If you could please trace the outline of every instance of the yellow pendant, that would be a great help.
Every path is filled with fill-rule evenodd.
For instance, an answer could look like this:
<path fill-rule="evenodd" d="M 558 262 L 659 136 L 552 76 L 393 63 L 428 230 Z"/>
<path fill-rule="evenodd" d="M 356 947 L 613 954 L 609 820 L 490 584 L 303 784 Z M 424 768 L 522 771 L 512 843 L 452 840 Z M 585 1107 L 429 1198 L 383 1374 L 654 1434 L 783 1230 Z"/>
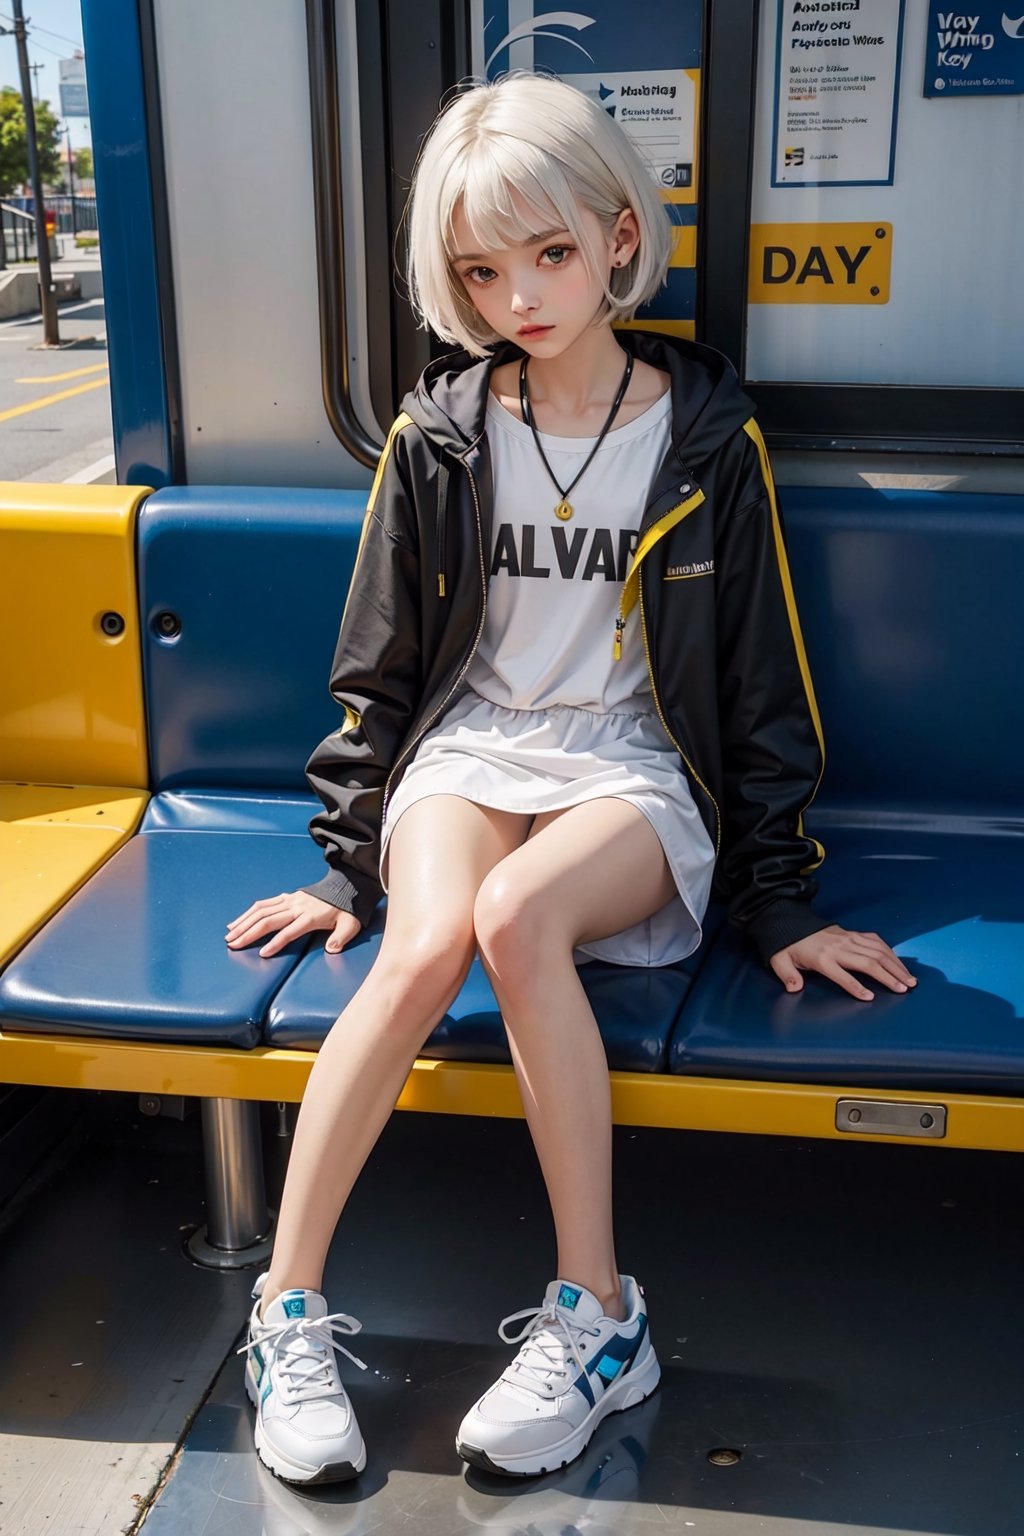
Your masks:
<path fill-rule="evenodd" d="M 573 515 L 573 509 L 571 505 L 568 501 L 563 499 L 554 509 L 554 515 L 561 521 L 568 521 Z"/>

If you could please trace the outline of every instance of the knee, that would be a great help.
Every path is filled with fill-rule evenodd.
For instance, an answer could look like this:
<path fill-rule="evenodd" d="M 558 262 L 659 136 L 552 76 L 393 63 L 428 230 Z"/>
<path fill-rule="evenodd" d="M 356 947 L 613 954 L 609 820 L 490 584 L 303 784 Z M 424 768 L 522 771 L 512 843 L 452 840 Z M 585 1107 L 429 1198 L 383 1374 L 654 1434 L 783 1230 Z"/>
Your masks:
<path fill-rule="evenodd" d="M 473 914 L 474 932 L 481 956 L 506 989 L 522 990 L 528 986 L 542 964 L 544 954 L 558 939 L 558 924 L 543 897 L 526 891 L 499 864 L 484 881 L 478 891 Z"/>
<path fill-rule="evenodd" d="M 386 990 L 396 1011 L 443 1015 L 456 997 L 465 979 L 475 954 L 475 941 L 471 924 L 440 920 L 422 923 L 415 931 L 386 933 L 372 973 L 377 983 Z"/>

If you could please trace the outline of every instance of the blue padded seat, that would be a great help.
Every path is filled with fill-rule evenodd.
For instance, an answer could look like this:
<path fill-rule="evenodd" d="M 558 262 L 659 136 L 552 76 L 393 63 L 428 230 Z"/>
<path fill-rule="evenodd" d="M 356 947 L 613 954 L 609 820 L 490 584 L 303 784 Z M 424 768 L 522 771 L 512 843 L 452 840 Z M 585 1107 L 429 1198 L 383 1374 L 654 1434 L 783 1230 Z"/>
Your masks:
<path fill-rule="evenodd" d="M 709 914 L 701 950 L 677 966 L 654 969 L 623 967 L 592 960 L 579 967 L 579 975 L 596 1016 L 611 1068 L 643 1072 L 666 1071 L 668 1041 L 680 1009 L 722 918 L 716 907 Z M 284 1047 L 317 1049 L 334 1021 L 366 977 L 379 949 L 383 930 L 383 906 L 368 927 L 339 955 L 326 955 L 319 937 L 274 998 L 269 1010 L 266 1033 L 268 1043 Z M 420 1054 L 430 1058 L 509 1063 L 510 1059 L 504 1028 L 489 981 L 477 957 L 453 1007 L 433 1033 Z"/>
<path fill-rule="evenodd" d="M 793 487 L 782 492 L 793 580 L 825 736 L 827 765 L 817 806 L 846 809 L 869 818 L 896 811 L 983 815 L 998 812 L 1024 817 L 1024 690 L 1021 686 L 1021 659 L 1024 654 L 1020 591 L 1024 554 L 1024 496 Z"/>
<path fill-rule="evenodd" d="M 259 959 L 258 946 L 232 953 L 224 944 L 225 925 L 255 900 L 317 880 L 324 863 L 306 828 L 318 801 L 309 792 L 303 769 L 308 753 L 340 720 L 328 689 L 330 665 L 362 525 L 365 491 L 174 487 L 149 496 L 138 515 L 137 559 L 152 797 L 138 834 L 52 920 L 0 978 L 0 1025 L 24 1030 L 249 1047 L 259 1042 L 268 1000 L 305 949 L 305 941 L 272 960 Z"/>
<path fill-rule="evenodd" d="M 876 1000 L 860 1004 L 822 978 L 809 977 L 803 993 L 789 997 L 732 931 L 717 943 L 691 993 L 670 1044 L 671 1072 L 958 1091 L 1019 1092 L 1024 1085 L 1024 815 L 1020 764 L 1024 749 L 1019 580 L 1024 542 L 1024 498 L 864 489 L 788 488 L 783 499 L 794 584 L 824 729 L 827 758 L 822 792 L 807 821 L 826 847 L 819 908 L 845 927 L 878 932 L 921 978 L 915 991 L 900 997 L 871 982 Z"/>
<path fill-rule="evenodd" d="M 260 1043 L 262 1024 L 270 998 L 301 957 L 308 941 L 297 941 L 272 959 L 260 959 L 257 947 L 232 953 L 223 941 L 226 923 L 258 898 L 298 886 L 309 878 L 311 844 L 306 827 L 312 804 L 296 797 L 208 795 L 163 796 L 151 801 L 141 828 L 44 927 L 0 977 L 0 1027 L 19 1031 L 248 1048 Z"/>
<path fill-rule="evenodd" d="M 722 935 L 697 979 L 672 1037 L 669 1068 L 675 1073 L 943 1092 L 1024 1094 L 1024 826 L 1003 832 L 997 820 L 965 830 L 963 821 L 944 831 L 890 826 L 834 828 L 819 822 L 815 828 L 828 849 L 828 907 L 845 926 L 881 934 L 918 978 L 917 987 L 900 996 L 865 977 L 875 1000 L 859 1002 L 820 976 L 805 976 L 803 994 L 787 995 L 771 972 L 747 961 L 743 939 L 731 931 Z"/>
<path fill-rule="evenodd" d="M 138 523 L 139 590 L 142 613 L 147 719 L 154 790 L 188 787 L 309 791 L 303 767 L 311 750 L 340 723 L 340 711 L 329 695 L 328 680 L 365 511 L 366 491 L 185 487 L 165 489 L 147 499 Z M 322 857 L 312 844 L 312 879 L 319 878 Z M 161 632 L 162 614 L 178 621 L 170 636 Z"/>

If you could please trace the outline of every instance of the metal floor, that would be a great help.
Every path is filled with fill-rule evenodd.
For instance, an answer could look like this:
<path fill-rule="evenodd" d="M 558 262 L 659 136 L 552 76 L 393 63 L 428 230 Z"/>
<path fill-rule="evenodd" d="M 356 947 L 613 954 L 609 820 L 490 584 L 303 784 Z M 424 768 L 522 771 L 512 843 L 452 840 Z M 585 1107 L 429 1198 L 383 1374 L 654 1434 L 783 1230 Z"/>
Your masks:
<path fill-rule="evenodd" d="M 252 1449 L 252 1414 L 233 1347 L 245 1318 L 249 1277 L 197 1271 L 180 1256 L 178 1228 L 198 1214 L 198 1124 L 164 1127 L 160 1149 L 92 1145 L 2 1238 L 0 1304 L 16 1338 L 0 1365 L 0 1533 L 104 1536 L 141 1527 L 147 1536 L 296 1536 L 308 1532 L 593 1536 L 691 1532 L 716 1536 L 862 1536 L 910 1532 L 931 1536 L 1020 1536 L 1024 1529 L 1024 1275 L 1019 1161 L 1009 1154 L 621 1129 L 615 1133 L 619 1261 L 646 1284 L 663 1388 L 644 1407 L 606 1421 L 578 1464 L 537 1482 L 509 1483 L 463 1468 L 452 1442 L 461 1415 L 512 1354 L 495 1336 L 501 1317 L 539 1301 L 552 1263 L 551 1219 L 523 1123 L 396 1115 L 358 1185 L 331 1251 L 327 1301 L 364 1322 L 355 1350 L 370 1366 L 365 1375 L 342 1361 L 369 1448 L 369 1466 L 357 1483 L 298 1494 L 263 1471 Z M 121 1351 L 90 1363 L 90 1385 L 69 1405 L 70 1377 L 98 1316 L 121 1321 Z M 118 1455 L 135 1467 L 132 1503 L 118 1506 L 113 1494 Z M 156 1469 L 200 1408 L 153 1503 Z M 11 1444 L 36 1459 L 27 1485 Z M 719 1447 L 740 1453 L 731 1466 L 708 1460 Z"/>

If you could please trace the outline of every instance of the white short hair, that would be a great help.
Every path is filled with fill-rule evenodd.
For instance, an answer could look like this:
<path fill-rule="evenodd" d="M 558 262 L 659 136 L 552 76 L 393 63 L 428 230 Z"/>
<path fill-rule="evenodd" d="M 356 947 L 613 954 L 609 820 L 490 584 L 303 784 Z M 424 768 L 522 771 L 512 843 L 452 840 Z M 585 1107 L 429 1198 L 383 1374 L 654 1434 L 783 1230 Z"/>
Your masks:
<path fill-rule="evenodd" d="M 591 273 L 605 288 L 605 310 L 611 320 L 628 319 L 664 285 L 671 248 L 671 227 L 652 172 L 625 132 L 601 106 L 576 89 L 552 77 L 517 70 L 492 83 L 475 84 L 461 91 L 438 116 L 420 148 L 408 205 L 408 295 L 422 326 L 480 358 L 499 337 L 482 319 L 451 262 L 456 249 L 452 220 L 459 207 L 480 250 L 505 249 L 556 225 L 569 231 Z M 632 259 L 605 279 L 601 252 L 594 247 L 577 213 L 581 205 L 595 215 L 608 235 L 624 207 L 634 211 L 641 235 Z M 513 213 L 510 191 L 515 191 L 529 210 L 526 224 Z"/>

